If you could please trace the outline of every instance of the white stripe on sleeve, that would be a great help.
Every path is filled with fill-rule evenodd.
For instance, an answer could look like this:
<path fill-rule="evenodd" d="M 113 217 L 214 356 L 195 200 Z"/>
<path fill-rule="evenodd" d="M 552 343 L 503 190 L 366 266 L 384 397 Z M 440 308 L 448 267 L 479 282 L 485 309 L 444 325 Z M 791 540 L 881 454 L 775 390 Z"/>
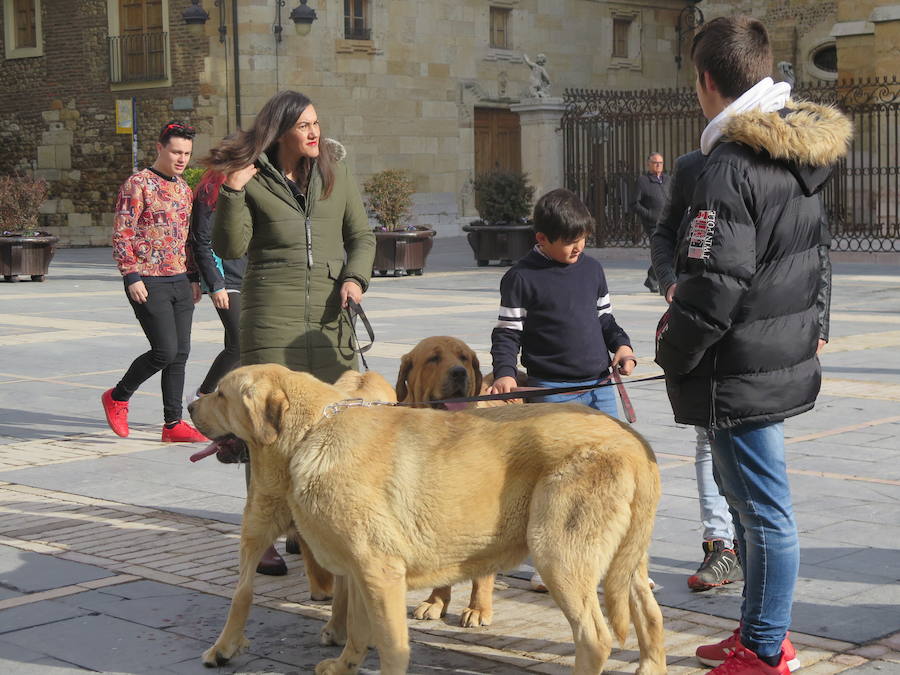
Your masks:
<path fill-rule="evenodd" d="M 497 328 L 506 328 L 519 331 L 522 331 L 524 322 L 527 312 L 524 308 L 509 308 L 501 305 L 498 318 Z"/>
<path fill-rule="evenodd" d="M 611 314 L 611 306 L 610 297 L 608 293 L 607 294 L 598 299 L 597 305 L 598 317 L 604 314 Z"/>

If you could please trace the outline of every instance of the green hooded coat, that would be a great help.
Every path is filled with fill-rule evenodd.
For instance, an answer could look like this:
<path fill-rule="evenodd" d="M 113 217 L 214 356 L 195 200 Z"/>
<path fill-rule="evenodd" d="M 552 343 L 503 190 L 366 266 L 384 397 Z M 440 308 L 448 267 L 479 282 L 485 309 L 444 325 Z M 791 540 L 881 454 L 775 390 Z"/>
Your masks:
<path fill-rule="evenodd" d="M 347 313 L 340 306 L 340 287 L 345 280 L 355 280 L 365 292 L 370 281 L 376 242 L 357 185 L 343 160 L 344 150 L 340 144 L 323 138 L 322 151 L 332 153 L 335 182 L 329 198 L 323 198 L 320 172 L 313 169 L 305 213 L 281 174 L 265 153 L 254 163 L 259 171 L 240 192 L 221 188 L 216 208 L 212 240 L 213 250 L 224 259 L 239 258 L 247 253 L 248 264 L 241 291 L 240 342 L 242 364 L 278 363 L 297 371 L 309 372 L 330 383 L 348 369 L 357 369 L 357 358 L 352 348 L 352 330 Z"/>

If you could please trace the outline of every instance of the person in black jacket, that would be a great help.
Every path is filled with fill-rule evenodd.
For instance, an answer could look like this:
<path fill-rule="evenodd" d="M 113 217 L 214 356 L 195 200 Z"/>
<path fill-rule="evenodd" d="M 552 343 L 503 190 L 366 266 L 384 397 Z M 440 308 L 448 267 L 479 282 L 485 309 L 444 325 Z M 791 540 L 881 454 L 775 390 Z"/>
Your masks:
<path fill-rule="evenodd" d="M 207 170 L 196 187 L 194 193 L 194 204 L 188 242 L 199 270 L 203 291 L 208 293 L 224 327 L 224 348 L 215 358 L 194 398 L 213 392 L 222 377 L 240 364 L 239 322 L 241 307 L 241 287 L 247 263 L 246 257 L 235 259 L 221 259 L 211 249 L 211 232 L 219 190 L 225 179 L 225 174 L 212 170 Z M 247 462 L 246 445 L 239 438 L 214 441 L 218 449 L 216 454 L 219 460 L 228 463 Z M 266 551 L 257 567 L 257 573 L 280 576 L 287 573 L 286 563 L 273 545 Z M 293 542 L 288 542 L 288 552 L 299 552 Z M 246 464 L 247 483 L 249 488 L 249 464 Z"/>
<path fill-rule="evenodd" d="M 731 513 L 725 499 L 720 493 L 714 477 L 709 431 L 706 427 L 697 425 L 695 429 L 696 439 L 694 460 L 703 537 L 702 543 L 703 559 L 696 572 L 687 579 L 688 587 L 697 592 L 743 580 L 743 572 L 738 558 Z M 675 246 L 680 237 L 683 217 L 687 209 L 698 177 L 706 161 L 705 156 L 698 150 L 677 157 L 667 205 L 650 241 L 651 259 L 659 284 L 659 291 L 670 304 L 677 286 L 674 270 Z"/>
<path fill-rule="evenodd" d="M 657 332 L 657 361 L 663 369 L 676 421 L 711 428 L 715 477 L 732 511 L 745 579 L 741 622 L 734 635 L 721 643 L 699 647 L 696 654 L 706 663 L 724 662 L 712 673 L 786 675 L 794 653 L 787 636 L 799 561 L 799 546 L 785 462 L 783 420 L 813 408 L 822 376 L 816 353 L 821 332 L 819 305 L 823 211 L 819 196 L 836 162 L 846 154 L 852 132 L 851 122 L 834 108 L 789 99 L 790 85 L 771 81 L 772 54 L 765 26 L 751 17 L 722 17 L 703 24 L 694 37 L 691 54 L 697 73 L 697 95 L 705 117 L 711 121 L 701 136 L 701 150 L 707 159 L 691 197 L 686 227 L 675 254 L 677 282 L 671 305 Z"/>
<path fill-rule="evenodd" d="M 203 382 L 197 390 L 197 396 L 213 392 L 221 378 L 240 363 L 239 337 L 240 293 L 243 277 L 246 267 L 246 257 L 233 260 L 222 260 L 211 249 L 211 234 L 213 217 L 220 187 L 224 181 L 226 175 L 207 169 L 196 187 L 188 242 L 199 270 L 204 292 L 208 293 L 223 325 L 224 331 L 224 347 L 214 360 Z"/>
<path fill-rule="evenodd" d="M 709 430 L 702 426 L 696 426 L 695 466 L 703 532 L 703 560 L 697 571 L 687 579 L 689 587 L 698 592 L 743 579 L 743 573 L 732 543 L 734 534 L 731 517 L 724 497 L 720 494 L 713 475 Z M 670 304 L 677 286 L 674 268 L 675 248 L 684 231 L 684 216 L 706 158 L 699 149 L 676 158 L 669 203 L 651 238 L 651 258 L 659 283 L 660 292 Z M 831 285 L 831 265 L 829 256 L 830 236 L 826 220 L 822 218 L 819 250 L 820 270 L 818 307 L 820 326 L 818 352 L 828 341 Z"/>
<path fill-rule="evenodd" d="M 651 152 L 647 159 L 647 172 L 638 177 L 635 187 L 635 195 L 633 207 L 641 221 L 644 232 L 649 239 L 662 215 L 669 197 L 670 187 L 670 177 L 664 173 L 664 159 L 662 154 L 658 152 Z M 644 284 L 653 294 L 660 291 L 653 264 L 648 269 Z"/>

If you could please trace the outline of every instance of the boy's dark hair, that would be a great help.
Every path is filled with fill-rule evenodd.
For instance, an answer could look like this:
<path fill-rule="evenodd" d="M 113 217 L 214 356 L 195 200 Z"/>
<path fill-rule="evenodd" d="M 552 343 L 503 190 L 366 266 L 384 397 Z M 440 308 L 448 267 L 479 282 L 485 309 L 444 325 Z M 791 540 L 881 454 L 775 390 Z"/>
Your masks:
<path fill-rule="evenodd" d="M 534 209 L 533 228 L 535 232 L 543 233 L 551 243 L 559 239 L 566 243 L 575 241 L 590 234 L 594 228 L 594 221 L 589 211 L 579 198 L 572 191 L 562 188 L 550 191 L 539 198 Z"/>
<path fill-rule="evenodd" d="M 171 137 L 178 137 L 193 140 L 196 132 L 194 128 L 178 121 L 172 120 L 167 123 L 161 130 L 159 135 L 158 140 L 161 145 L 166 146 Z"/>
<path fill-rule="evenodd" d="M 708 72 L 724 98 L 735 99 L 773 72 L 773 56 L 768 34 L 764 25 L 757 19 L 747 16 L 716 18 L 702 25 L 694 36 L 691 49 L 691 58 L 696 69 L 701 86 L 705 89 L 703 73 Z"/>

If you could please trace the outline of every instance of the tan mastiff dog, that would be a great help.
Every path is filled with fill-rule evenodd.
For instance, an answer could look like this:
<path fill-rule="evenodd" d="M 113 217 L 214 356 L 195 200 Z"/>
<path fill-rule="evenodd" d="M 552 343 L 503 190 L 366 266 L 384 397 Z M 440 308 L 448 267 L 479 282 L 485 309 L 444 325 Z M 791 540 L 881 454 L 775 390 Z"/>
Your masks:
<path fill-rule="evenodd" d="M 483 378 L 478 357 L 474 350 L 461 340 L 447 336 L 436 336 L 423 339 L 409 352 L 402 357 L 395 390 L 398 401 L 413 404 L 417 407 L 430 407 L 453 410 L 496 406 L 504 403 L 491 401 L 456 404 L 432 403 L 445 399 L 466 398 L 489 393 L 492 376 Z M 460 614 L 459 625 L 465 627 L 486 626 L 491 624 L 493 614 L 492 601 L 494 578 L 493 574 L 473 579 L 469 604 Z M 415 608 L 412 615 L 417 619 L 434 620 L 445 616 L 451 599 L 451 586 L 443 586 L 432 590 L 432 594 Z M 435 476 L 439 483 L 443 477 Z"/>
<path fill-rule="evenodd" d="M 240 576 L 224 631 L 202 658 L 210 666 L 224 663 L 247 643 L 243 633 L 250 604 L 255 567 L 263 552 L 293 518 L 316 556 L 326 568 L 346 578 L 348 588 L 347 641 L 341 656 L 321 662 L 315 670 L 321 675 L 356 674 L 371 643 L 378 649 L 383 674 L 407 673 L 410 654 L 405 601 L 407 588 L 442 586 L 511 568 L 530 554 L 550 593 L 571 624 L 576 649 L 575 673 L 601 673 L 613 642 L 599 603 L 595 585 L 603 578 L 605 606 L 615 636 L 623 642 L 630 622 L 635 626 L 640 652 L 639 675 L 655 675 L 666 672 L 661 613 L 647 582 L 648 549 L 660 490 L 659 472 L 649 444 L 624 424 L 583 406 L 553 403 L 450 412 L 387 406 L 340 406 L 346 393 L 307 374 L 272 364 L 242 367 L 223 377 L 216 392 L 190 404 L 191 417 L 202 433 L 215 439 L 232 433 L 247 441 L 254 469 L 241 532 Z M 444 478 L 440 490 L 433 489 L 435 474 Z"/>

